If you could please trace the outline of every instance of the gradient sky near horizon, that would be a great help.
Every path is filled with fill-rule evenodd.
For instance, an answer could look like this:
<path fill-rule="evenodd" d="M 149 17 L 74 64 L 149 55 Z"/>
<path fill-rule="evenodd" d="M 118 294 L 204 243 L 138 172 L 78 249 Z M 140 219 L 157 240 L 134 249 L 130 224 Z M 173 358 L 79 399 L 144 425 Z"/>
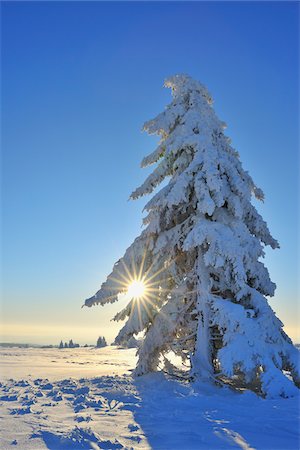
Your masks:
<path fill-rule="evenodd" d="M 44 2 L 2 2 L 2 198 L 3 278 L 1 341 L 14 342 L 53 343 L 70 339 L 80 343 L 94 343 L 100 334 L 112 341 L 120 326 L 109 320 L 122 305 L 80 309 L 84 299 L 94 294 L 117 261 L 141 230 L 142 209 L 146 199 L 128 203 L 129 194 L 144 180 L 149 171 L 139 167 L 142 157 L 154 149 L 158 139 L 141 133 L 142 123 L 160 113 L 171 98 L 170 92 L 162 87 L 164 78 L 175 73 L 188 73 L 205 84 L 214 97 L 216 113 L 228 124 L 227 132 L 240 155 L 244 166 L 264 191 L 266 199 L 258 208 L 281 245 L 281 250 L 267 251 L 265 262 L 277 287 L 276 295 L 270 301 L 292 339 L 299 341 L 297 287 L 298 117 L 298 31 L 299 4 L 291 2 Z"/>

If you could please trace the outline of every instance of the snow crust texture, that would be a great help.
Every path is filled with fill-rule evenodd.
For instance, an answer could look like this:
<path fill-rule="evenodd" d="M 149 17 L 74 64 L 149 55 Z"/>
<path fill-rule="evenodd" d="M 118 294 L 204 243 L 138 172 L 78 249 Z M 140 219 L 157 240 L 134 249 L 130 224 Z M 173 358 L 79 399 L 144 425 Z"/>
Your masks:
<path fill-rule="evenodd" d="M 128 366 L 125 361 L 130 362 L 130 368 L 134 367 L 133 351 L 129 349 L 123 350 L 114 346 L 96 350 L 100 361 L 104 361 L 111 355 L 117 375 L 105 375 L 94 377 L 86 377 L 83 365 L 76 377 L 72 376 L 72 365 L 68 365 L 62 378 L 53 373 L 52 377 L 38 376 L 51 365 L 51 359 L 59 358 L 63 351 L 68 360 L 72 362 L 72 355 L 69 351 L 54 349 L 50 351 L 36 350 L 36 367 L 31 367 L 31 376 L 24 376 L 24 367 L 16 368 L 14 378 L 3 378 L 1 371 L 0 392 L 1 421 L 0 436 L 0 450 L 16 449 L 27 450 L 92 450 L 107 449 L 146 450 L 150 449 L 161 450 L 253 449 L 268 450 L 297 450 L 299 446 L 299 397 L 288 399 L 263 399 L 248 391 L 235 392 L 228 388 L 221 388 L 199 382 L 192 385 L 183 381 L 172 379 L 162 373 L 155 373 L 136 378 L 128 374 Z M 10 353 L 1 351 L 2 361 L 13 362 L 17 352 L 13 348 Z M 83 348 L 80 355 L 84 361 L 94 361 L 94 353 Z M 25 348 L 23 357 L 29 361 L 32 352 Z"/>
<path fill-rule="evenodd" d="M 139 273 L 150 289 L 143 301 L 132 300 L 114 319 L 127 321 L 116 339 L 116 343 L 125 343 L 140 332 L 144 332 L 144 340 L 140 348 L 136 374 L 141 375 L 157 369 L 161 356 L 171 349 L 189 365 L 191 378 L 204 380 L 233 379 L 238 376 L 247 385 L 259 384 L 261 394 L 270 397 L 295 395 L 297 391 L 295 384 L 299 384 L 299 355 L 268 302 L 267 297 L 274 295 L 276 286 L 270 279 L 268 271 L 263 262 L 265 246 L 277 249 L 280 245 L 272 236 L 266 223 L 251 202 L 253 198 L 263 201 L 263 193 L 243 167 L 238 154 L 225 134 L 226 124 L 217 117 L 212 106 L 212 97 L 204 86 L 187 75 L 177 75 L 167 79 L 164 86 L 171 88 L 173 100 L 161 114 L 144 124 L 144 131 L 161 136 L 158 147 L 142 160 L 142 168 L 156 164 L 154 169 L 142 185 L 131 194 L 132 199 L 155 193 L 145 207 L 144 229 L 113 268 L 112 272 L 96 294 L 84 302 L 88 306 L 118 301 L 119 294 L 125 290 L 128 274 Z M 155 190 L 162 182 L 163 188 Z"/>

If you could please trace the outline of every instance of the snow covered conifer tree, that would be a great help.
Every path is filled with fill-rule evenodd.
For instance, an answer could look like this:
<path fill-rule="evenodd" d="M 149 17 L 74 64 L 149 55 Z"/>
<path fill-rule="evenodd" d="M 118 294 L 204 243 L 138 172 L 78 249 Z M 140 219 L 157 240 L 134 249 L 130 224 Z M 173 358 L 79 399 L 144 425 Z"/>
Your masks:
<path fill-rule="evenodd" d="M 98 341 L 97 339 L 96 347 L 99 348 L 107 346 L 107 343 L 105 337 L 99 336 Z"/>
<path fill-rule="evenodd" d="M 121 292 L 126 292 L 129 285 L 138 284 L 141 288 L 137 294 L 129 289 L 130 303 L 113 319 L 118 320 L 128 319 L 116 338 L 116 343 L 128 342 L 131 337 L 144 330 L 144 340 L 138 351 L 139 359 L 135 374 L 140 375 L 157 369 L 161 357 L 170 350 L 190 362 L 191 379 L 213 380 L 219 377 L 230 379 L 237 374 L 245 383 L 259 381 L 262 393 L 269 396 L 292 395 L 299 381 L 298 352 L 282 328 L 282 324 L 269 305 L 266 297 L 273 296 L 275 287 L 262 260 L 265 246 L 279 247 L 277 241 L 272 237 L 266 224 L 251 202 L 252 197 L 263 201 L 263 194 L 243 168 L 238 153 L 232 148 L 229 138 L 224 134 L 225 124 L 215 115 L 210 94 L 202 84 L 185 75 L 177 75 L 166 80 L 165 86 L 171 88 L 173 99 L 163 112 L 144 125 L 144 130 L 161 138 L 157 149 L 142 160 L 142 168 L 156 163 L 155 168 L 142 185 L 131 194 L 132 200 L 151 193 L 165 179 L 165 184 L 145 206 L 144 230 L 115 265 L 112 272 L 96 294 L 84 302 L 86 306 L 116 302 Z M 290 372 L 294 383 L 283 374 L 286 370 Z"/>
<path fill-rule="evenodd" d="M 98 348 L 102 347 L 103 345 L 102 337 L 100 336 L 97 341 L 96 346 Z"/>

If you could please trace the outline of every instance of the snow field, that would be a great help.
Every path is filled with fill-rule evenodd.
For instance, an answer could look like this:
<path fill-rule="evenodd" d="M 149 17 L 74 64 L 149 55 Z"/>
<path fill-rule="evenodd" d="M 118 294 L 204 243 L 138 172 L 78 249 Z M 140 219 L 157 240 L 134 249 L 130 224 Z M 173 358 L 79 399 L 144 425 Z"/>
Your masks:
<path fill-rule="evenodd" d="M 136 378 L 131 377 L 130 371 L 135 365 L 135 349 L 121 349 L 117 347 L 109 347 L 95 350 L 89 348 L 69 350 L 47 349 L 1 349 L 0 421 L 1 427 L 0 450 L 12 449 L 31 450 L 130 449 L 185 450 L 208 449 L 228 449 L 295 450 L 299 448 L 299 398 L 269 400 L 260 398 L 251 392 L 236 393 L 229 389 L 201 384 L 191 386 L 183 381 L 169 379 L 167 375 L 160 372 Z M 31 363 L 31 375 L 27 374 Z M 23 366 L 16 363 L 22 360 Z M 14 361 L 13 369 L 8 370 Z"/>

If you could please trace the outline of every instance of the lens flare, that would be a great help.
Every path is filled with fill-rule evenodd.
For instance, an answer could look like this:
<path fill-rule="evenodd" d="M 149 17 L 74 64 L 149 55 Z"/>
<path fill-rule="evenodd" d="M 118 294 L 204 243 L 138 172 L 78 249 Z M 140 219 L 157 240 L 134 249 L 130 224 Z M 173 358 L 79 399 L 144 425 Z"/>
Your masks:
<path fill-rule="evenodd" d="M 141 280 L 133 280 L 129 285 L 127 290 L 127 294 L 129 297 L 138 299 L 143 298 L 146 293 L 146 287 L 145 283 Z"/>

